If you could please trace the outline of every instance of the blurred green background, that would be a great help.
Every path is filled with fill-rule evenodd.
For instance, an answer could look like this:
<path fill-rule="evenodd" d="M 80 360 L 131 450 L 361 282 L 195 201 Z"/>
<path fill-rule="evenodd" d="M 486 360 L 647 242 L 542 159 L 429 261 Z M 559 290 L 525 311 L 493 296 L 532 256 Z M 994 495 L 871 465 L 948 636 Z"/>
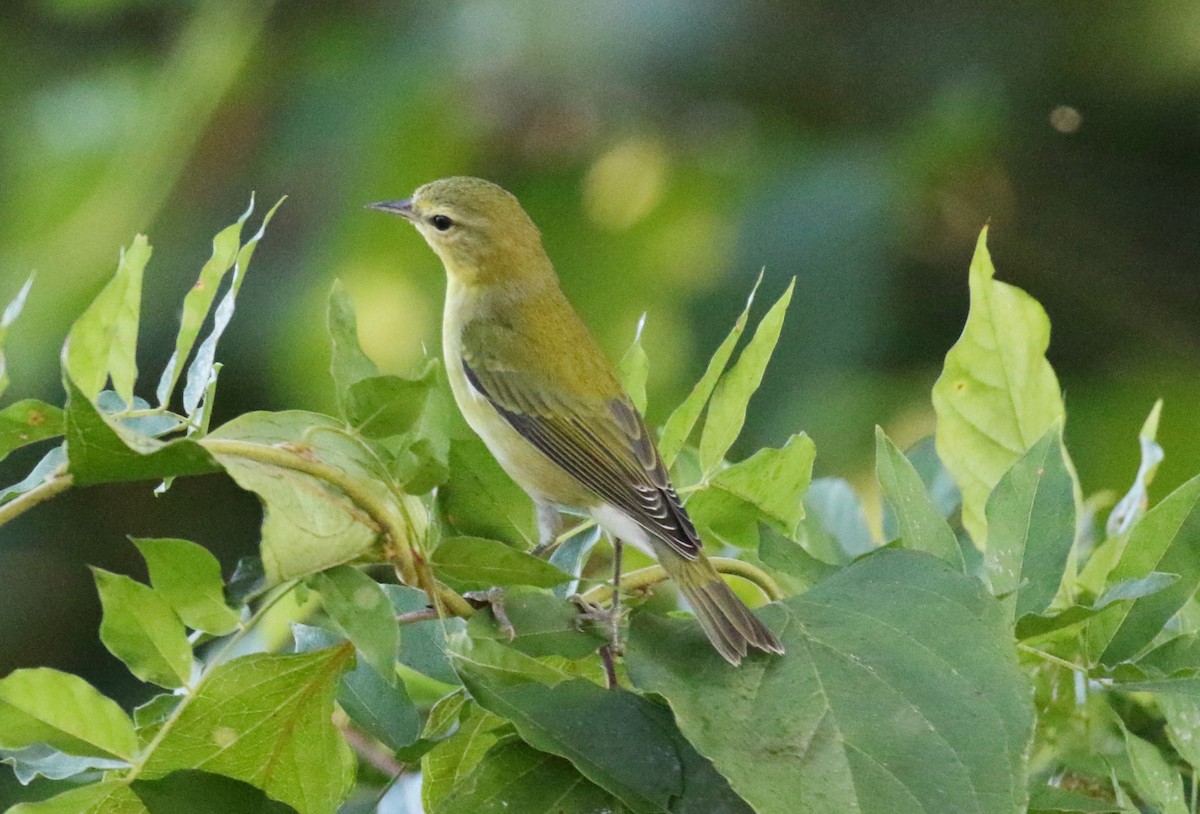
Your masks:
<path fill-rule="evenodd" d="M 516 192 L 541 228 L 566 290 L 614 358 L 629 344 L 642 311 L 651 370 L 649 419 L 660 422 L 688 389 L 765 267 L 761 304 L 799 278 L 789 321 L 737 455 L 804 429 L 816 439 L 819 472 L 868 481 L 876 422 L 903 445 L 933 431 L 928 392 L 966 316 L 966 270 L 979 229 L 988 221 L 998 277 L 1023 287 L 1045 304 L 1054 325 L 1050 354 L 1067 394 L 1069 443 L 1087 491 L 1126 488 L 1136 468 L 1136 433 L 1156 397 L 1167 399 L 1160 437 L 1168 455 L 1153 489 L 1157 498 L 1200 467 L 1200 2 L 1031 2 L 756 2 L 594 0 L 584 3 L 192 0 L 6 0 L 0 15 L 0 299 L 8 300 L 32 268 L 39 276 L 9 343 L 10 396 L 62 400 L 57 354 L 68 326 L 115 268 L 117 249 L 143 230 L 156 248 L 145 284 L 141 392 L 149 396 L 174 335 L 179 303 L 208 254 L 211 235 L 242 212 L 252 190 L 264 205 L 289 195 L 259 249 L 224 344 L 217 421 L 251 409 L 332 408 L 322 314 L 331 280 L 341 277 L 358 303 L 363 344 L 385 370 L 403 371 L 438 341 L 443 277 L 435 257 L 405 224 L 363 209 L 363 203 L 408 195 L 420 183 L 453 173 L 486 176 Z M 140 559 L 124 536 L 188 536 L 214 549 L 228 567 L 256 543 L 258 504 L 215 476 L 180 483 L 159 499 L 144 485 L 87 489 L 56 500 L 0 530 L 0 675 L 18 666 L 50 665 L 84 674 L 109 693 L 139 693 L 96 641 L 99 608 L 85 563 L 140 574 Z M 4 462 L 6 483 L 21 479 L 38 450 Z"/>

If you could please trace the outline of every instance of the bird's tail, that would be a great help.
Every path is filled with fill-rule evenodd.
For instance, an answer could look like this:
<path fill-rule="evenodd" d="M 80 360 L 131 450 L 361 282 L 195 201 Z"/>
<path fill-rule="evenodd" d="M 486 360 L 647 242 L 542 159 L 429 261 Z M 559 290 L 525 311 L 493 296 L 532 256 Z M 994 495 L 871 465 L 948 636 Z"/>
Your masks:
<path fill-rule="evenodd" d="M 727 585 L 708 559 L 702 553 L 697 560 L 687 560 L 673 551 L 660 557 L 660 562 L 690 604 L 705 634 L 717 651 L 730 663 L 738 666 L 750 646 L 772 653 L 783 654 L 785 649 L 776 636 L 759 620 L 749 610 Z"/>

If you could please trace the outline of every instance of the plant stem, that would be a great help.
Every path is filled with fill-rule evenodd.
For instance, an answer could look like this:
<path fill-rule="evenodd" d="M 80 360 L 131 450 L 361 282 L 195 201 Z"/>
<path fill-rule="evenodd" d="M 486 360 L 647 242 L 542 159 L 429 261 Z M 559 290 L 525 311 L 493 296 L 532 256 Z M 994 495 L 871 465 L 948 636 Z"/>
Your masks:
<path fill-rule="evenodd" d="M 29 491 L 11 501 L 0 506 L 0 527 L 37 505 L 51 499 L 71 487 L 74 481 L 73 475 L 64 471 L 59 471 Z"/>
<path fill-rule="evenodd" d="M 1086 673 L 1086 668 L 1081 665 L 1076 664 L 1021 642 L 1017 642 L 1018 649 L 1036 656 L 1043 660 L 1074 672 Z"/>
<path fill-rule="evenodd" d="M 766 573 L 752 564 L 731 558 L 708 558 L 719 573 L 737 575 L 757 585 L 772 602 L 782 598 L 783 594 L 777 583 Z M 649 587 L 667 579 L 666 570 L 660 565 L 654 565 L 623 574 L 621 580 L 621 588 L 627 593 L 632 593 Z M 584 593 L 581 598 L 586 601 L 595 604 L 601 604 L 612 597 L 613 587 L 609 584 L 601 584 Z"/>
<path fill-rule="evenodd" d="M 362 484 L 338 468 L 282 447 L 238 440 L 210 438 L 199 439 L 199 443 L 216 456 L 237 457 L 288 469 L 312 476 L 336 488 L 367 514 L 385 537 L 385 551 L 388 561 L 395 564 L 401 580 L 406 584 L 424 589 L 435 607 L 442 607 L 450 614 L 467 618 L 475 611 L 459 594 L 435 582 L 419 567 L 414 554 L 414 540 L 416 533 L 406 507 L 402 507 L 408 527 L 398 521 L 390 509 Z"/>

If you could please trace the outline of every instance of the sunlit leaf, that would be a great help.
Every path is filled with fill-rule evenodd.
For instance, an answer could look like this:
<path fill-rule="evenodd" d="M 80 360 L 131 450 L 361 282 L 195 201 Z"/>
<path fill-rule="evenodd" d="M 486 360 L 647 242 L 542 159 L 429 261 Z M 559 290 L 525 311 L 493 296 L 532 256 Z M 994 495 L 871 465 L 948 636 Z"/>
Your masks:
<path fill-rule="evenodd" d="M 7 367 L 7 360 L 4 353 L 4 346 L 8 330 L 22 311 L 33 282 L 34 276 L 32 273 L 11 301 L 6 305 L 0 318 L 0 394 L 5 391 L 9 382 Z"/>
<path fill-rule="evenodd" d="M 943 371 L 934 386 L 932 396 L 937 419 L 936 444 L 938 455 L 957 481 L 963 496 L 963 524 L 977 543 L 982 546 L 987 536 L 985 507 L 988 496 L 1003 474 L 1057 421 L 1063 420 L 1064 408 L 1057 378 L 1044 355 L 1049 343 L 1050 323 L 1040 304 L 1021 289 L 994 279 L 995 272 L 986 245 L 987 229 L 980 234 L 969 275 L 970 309 L 961 337 L 946 355 Z"/>
<path fill-rule="evenodd" d="M 103 611 L 99 638 L 111 653 L 122 661 L 134 675 L 143 680 L 169 688 L 177 688 L 189 682 L 192 668 L 192 653 L 183 624 L 165 599 L 153 589 L 126 576 L 96 568 L 92 568 Z"/>
<path fill-rule="evenodd" d="M 647 406 L 646 387 L 649 369 L 649 362 L 642 343 L 642 335 L 645 325 L 646 315 L 644 312 L 638 323 L 633 342 L 618 364 L 618 378 L 639 413 L 644 414 Z"/>
<path fill-rule="evenodd" d="M 944 560 L 961 571 L 964 565 L 957 539 L 945 519 L 931 502 L 921 478 L 909 460 L 884 433 L 882 428 L 876 426 L 876 472 L 882 491 L 896 518 L 901 540 L 906 548 L 927 552 Z"/>
<path fill-rule="evenodd" d="M 12 404 L 0 411 L 0 461 L 12 451 L 23 446 L 64 434 L 64 412 L 59 408 L 31 398 Z"/>
<path fill-rule="evenodd" d="M 706 474 L 711 473 L 724 457 L 742 430 L 749 400 L 758 388 L 779 338 L 787 308 L 792 296 L 795 284 L 794 278 L 784 293 L 768 311 L 756 328 L 753 336 L 741 352 L 736 362 L 719 380 L 712 394 L 699 446 L 701 468 Z"/>
<path fill-rule="evenodd" d="M 625 663 L 637 688 L 666 697 L 685 735 L 761 814 L 792 814 L 799 811 L 863 811 L 922 814 L 933 811 L 1014 814 L 1025 809 L 1027 746 L 1033 733 L 1034 711 L 1024 675 L 1019 670 L 1004 612 L 978 581 L 925 554 L 893 548 L 873 554 L 836 573 L 805 594 L 767 607 L 760 614 L 783 641 L 786 656 L 755 655 L 732 669 L 708 646 L 696 623 L 641 614 L 634 617 Z"/>
<path fill-rule="evenodd" d="M 216 635 L 226 635 L 238 627 L 239 615 L 225 603 L 220 565 L 216 558 L 204 547 L 187 540 L 171 538 L 141 538 L 133 540 L 146 562 L 152 586 L 168 603 L 188 627 Z"/>
<path fill-rule="evenodd" d="M 996 595 L 1009 595 L 1004 603 L 1017 618 L 1029 613 L 1040 613 L 1049 607 L 1059 588 L 1076 535 L 1075 495 L 1076 491 L 1073 469 L 1068 464 L 1059 426 L 1055 425 L 1006 472 L 993 491 L 985 508 L 990 538 L 984 556 L 985 572 Z"/>
<path fill-rule="evenodd" d="M 47 668 L 16 669 L 0 681 L 0 749 L 20 749 L 36 744 L 44 744 L 72 755 L 117 758 L 130 761 L 138 745 L 132 722 L 114 701 L 102 695 L 82 678 Z"/>
<path fill-rule="evenodd" d="M 222 280 L 237 260 L 240 243 L 242 227 L 253 211 L 254 203 L 253 195 L 249 205 L 237 221 L 223 229 L 213 238 L 210 258 L 204 264 L 195 283 L 185 296 L 180 319 L 180 325 L 172 354 L 160 377 L 156 393 L 159 406 L 166 406 L 207 316 L 216 297 Z"/>
<path fill-rule="evenodd" d="M 710 481 L 710 488 L 722 489 L 753 505 L 760 511 L 762 519 L 770 523 L 791 539 L 795 539 L 804 516 L 803 495 L 810 485 L 812 468 L 816 452 L 812 441 L 805 433 L 790 437 L 783 447 L 778 449 L 764 448 L 747 459 L 720 471 Z"/>
<path fill-rule="evenodd" d="M 472 772 L 500 736 L 500 731 L 509 725 L 505 720 L 472 703 L 461 721 L 458 731 L 451 737 L 438 744 L 421 759 L 422 777 L 421 798 L 425 811 L 437 814 L 440 804 L 457 784 Z"/>
<path fill-rule="evenodd" d="M 568 580 L 569 576 L 551 563 L 491 539 L 472 537 L 452 537 L 443 541 L 432 553 L 431 558 L 436 572 L 444 578 L 460 586 L 479 588 L 509 585 L 531 585 L 543 587 L 552 587 Z"/>
<path fill-rule="evenodd" d="M 365 436 L 373 438 L 384 438 L 399 435 L 413 429 L 425 410 L 430 392 L 436 386 L 437 364 L 432 360 L 414 378 L 407 378 L 393 375 L 368 377 L 355 382 L 342 394 L 343 411 L 349 423 Z"/>
<path fill-rule="evenodd" d="M 122 251 L 117 271 L 71 328 L 63 354 L 64 373 L 72 380 L 87 399 L 94 400 L 111 376 L 114 388 L 128 404 L 132 402 L 134 384 L 137 377 L 136 352 L 143 270 L 151 255 L 151 249 L 144 235 L 138 235 L 127 249 Z"/>
<path fill-rule="evenodd" d="M 1157 442 L 1156 437 L 1163 400 L 1157 399 L 1138 436 L 1141 458 L 1134 482 L 1130 489 L 1113 508 L 1106 523 L 1106 531 L 1109 537 L 1128 532 L 1145 513 L 1148 506 L 1148 490 L 1159 465 L 1165 457 L 1163 449 Z"/>
<path fill-rule="evenodd" d="M 325 612 L 349 638 L 366 661 L 390 684 L 396 684 L 395 666 L 400 639 L 400 634 L 392 607 L 379 583 L 358 569 L 350 566 L 339 566 L 317 574 L 310 578 L 310 585 L 320 593 Z"/>
<path fill-rule="evenodd" d="M 236 298 L 249 267 L 255 248 L 265 233 L 266 228 L 284 199 L 281 198 L 264 216 L 259 229 L 238 251 L 228 289 L 216 308 L 211 331 L 200 345 L 188 370 L 183 397 L 184 413 L 190 416 L 194 413 L 215 375 L 214 369 L 216 345 L 233 316 Z"/>
<path fill-rule="evenodd" d="M 248 782 L 305 814 L 333 814 L 353 783 L 352 758 L 331 720 L 335 690 L 341 675 L 352 659 L 354 649 L 347 644 L 312 653 L 293 655 L 254 654 L 214 667 L 196 696 L 190 698 L 147 760 L 142 777 L 153 780 L 177 769 L 198 768 Z"/>
<path fill-rule="evenodd" d="M 151 814 L 129 785 L 117 780 L 76 787 L 44 801 L 21 803 L 7 810 L 5 814 Z"/>
<path fill-rule="evenodd" d="M 378 367 L 361 349 L 357 329 L 357 320 L 352 299 L 340 280 L 335 280 L 331 288 L 327 309 L 327 329 L 331 344 L 331 358 L 330 369 L 339 403 L 343 405 L 343 415 L 345 410 L 343 399 L 352 384 L 378 375 Z"/>
<path fill-rule="evenodd" d="M 763 276 L 760 272 L 743 309 L 730 332 L 714 352 L 703 375 L 685 399 L 674 411 L 663 426 L 658 446 L 662 457 L 668 467 L 672 465 L 679 452 L 688 439 L 711 396 L 745 328 L 753 301 Z"/>

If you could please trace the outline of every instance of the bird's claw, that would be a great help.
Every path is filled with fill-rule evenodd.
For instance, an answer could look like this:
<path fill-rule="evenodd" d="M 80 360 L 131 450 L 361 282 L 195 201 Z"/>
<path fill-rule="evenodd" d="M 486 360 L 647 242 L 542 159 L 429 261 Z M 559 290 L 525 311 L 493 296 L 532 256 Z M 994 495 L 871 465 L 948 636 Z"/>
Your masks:
<path fill-rule="evenodd" d="M 505 610 L 504 603 L 504 590 L 499 587 L 493 587 L 482 591 L 471 591 L 463 594 L 464 598 L 475 608 L 489 607 L 500 631 L 507 637 L 510 642 L 515 639 L 516 631 Z"/>

